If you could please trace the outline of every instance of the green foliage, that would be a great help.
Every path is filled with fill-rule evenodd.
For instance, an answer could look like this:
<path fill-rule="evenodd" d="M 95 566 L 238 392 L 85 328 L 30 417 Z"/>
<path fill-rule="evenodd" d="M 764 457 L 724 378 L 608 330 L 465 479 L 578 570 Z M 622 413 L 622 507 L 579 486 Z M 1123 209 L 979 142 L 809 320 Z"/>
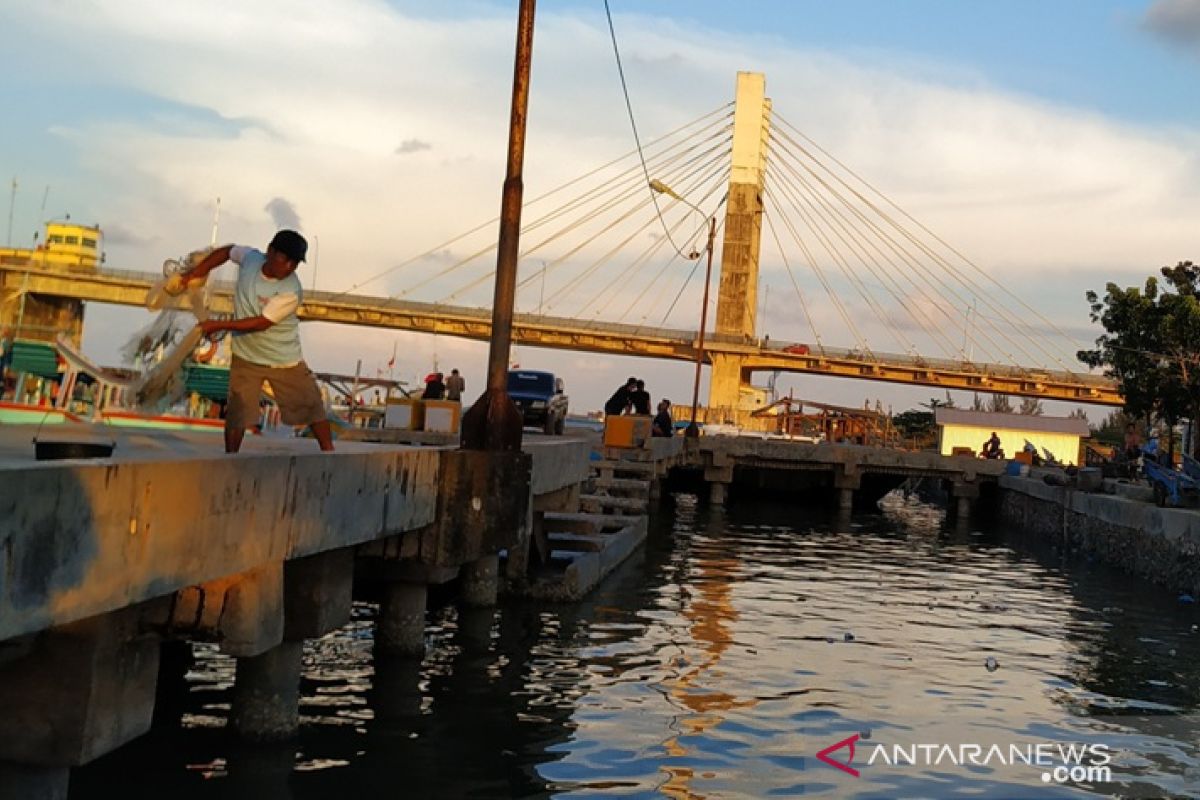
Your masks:
<path fill-rule="evenodd" d="M 1012 413 L 1013 410 L 1010 398 L 1006 395 L 1002 394 L 994 394 L 990 397 L 987 410 L 994 413 Z"/>
<path fill-rule="evenodd" d="M 1086 295 L 1091 307 L 1091 319 L 1104 327 L 1105 333 L 1096 339 L 1096 349 L 1079 351 L 1078 358 L 1090 367 L 1103 368 L 1106 375 L 1118 381 L 1125 403 L 1124 412 L 1135 418 L 1158 418 L 1173 426 L 1182 419 L 1200 417 L 1200 266 L 1188 261 L 1160 269 L 1162 279 L 1150 276 L 1142 288 L 1134 287 L 1123 289 L 1110 281 L 1103 298 L 1091 290 Z"/>
<path fill-rule="evenodd" d="M 906 437 L 920 437 L 933 432 L 935 424 L 933 412 L 912 409 L 893 416 L 893 426 Z"/>
<path fill-rule="evenodd" d="M 1041 401 L 1037 398 L 1031 397 L 1022 398 L 1018 413 L 1025 415 L 1032 415 L 1039 416 L 1043 414 L 1043 409 Z"/>

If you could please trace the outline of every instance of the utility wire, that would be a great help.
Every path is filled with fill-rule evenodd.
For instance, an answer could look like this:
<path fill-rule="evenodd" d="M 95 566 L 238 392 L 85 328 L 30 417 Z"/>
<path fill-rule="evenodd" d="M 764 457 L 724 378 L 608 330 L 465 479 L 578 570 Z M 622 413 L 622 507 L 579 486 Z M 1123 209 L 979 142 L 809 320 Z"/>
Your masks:
<path fill-rule="evenodd" d="M 604 0 L 605 10 L 617 68 L 628 115 L 639 156 L 641 156 L 642 149 L 621 59 L 614 25 L 608 0 Z M 681 257 L 686 257 L 671 237 L 658 204 L 657 193 L 650 187 L 651 177 L 643 158 L 642 163 L 646 186 L 646 190 L 651 196 L 659 220 L 668 239 Z"/>

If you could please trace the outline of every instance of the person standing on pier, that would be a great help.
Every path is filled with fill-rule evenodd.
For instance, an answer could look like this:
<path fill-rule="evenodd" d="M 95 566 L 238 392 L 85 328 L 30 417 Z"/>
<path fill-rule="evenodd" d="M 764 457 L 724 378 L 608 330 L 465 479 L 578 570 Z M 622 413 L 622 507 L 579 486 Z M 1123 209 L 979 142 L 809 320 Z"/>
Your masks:
<path fill-rule="evenodd" d="M 452 401 L 461 402 L 462 395 L 465 390 L 465 381 L 455 367 L 445 382 L 446 395 L 446 399 Z"/>
<path fill-rule="evenodd" d="M 269 382 L 280 409 L 282 421 L 291 426 L 309 425 L 322 451 L 334 450 L 330 424 L 315 376 L 302 359 L 297 310 L 302 300 L 302 286 L 295 272 L 300 262 L 305 260 L 308 244 L 302 235 L 289 229 L 277 231 L 265 253 L 253 248 L 229 244 L 213 250 L 183 276 L 185 283 L 206 278 L 211 271 L 231 260 L 240 266 L 234 294 L 234 318 L 230 320 L 209 320 L 199 323 L 206 337 L 220 331 L 232 332 L 232 358 L 225 424 L 225 452 L 239 452 L 246 430 L 258 422 L 263 381 Z"/>
<path fill-rule="evenodd" d="M 640 415 L 651 415 L 651 398 L 649 393 L 645 389 L 645 385 L 644 380 L 637 379 L 635 390 L 631 393 L 630 400 L 633 406 L 633 413 Z"/>
<path fill-rule="evenodd" d="M 637 379 L 631 376 L 623 385 L 619 387 L 605 404 L 604 409 L 605 416 L 613 416 L 622 415 L 630 405 L 632 393 L 636 390 Z"/>

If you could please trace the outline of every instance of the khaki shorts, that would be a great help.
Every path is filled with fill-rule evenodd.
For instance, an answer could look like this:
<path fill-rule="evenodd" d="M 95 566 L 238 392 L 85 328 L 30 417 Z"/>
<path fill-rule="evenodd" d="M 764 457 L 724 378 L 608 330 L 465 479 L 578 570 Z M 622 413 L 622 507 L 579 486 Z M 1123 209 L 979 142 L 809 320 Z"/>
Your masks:
<path fill-rule="evenodd" d="M 226 423 L 227 427 L 247 429 L 258 424 L 261 416 L 260 400 L 264 381 L 269 384 L 280 409 L 282 422 L 288 425 L 307 425 L 327 418 L 325 407 L 313 373 L 303 361 L 291 367 L 275 367 L 265 366 L 234 357 L 231 364 Z"/>

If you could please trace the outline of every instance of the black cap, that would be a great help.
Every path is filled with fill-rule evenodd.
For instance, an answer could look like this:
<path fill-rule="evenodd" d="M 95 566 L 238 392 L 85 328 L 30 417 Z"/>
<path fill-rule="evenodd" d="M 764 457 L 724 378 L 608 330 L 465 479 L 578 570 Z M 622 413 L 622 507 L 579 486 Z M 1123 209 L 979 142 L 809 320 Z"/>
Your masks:
<path fill-rule="evenodd" d="M 307 251 L 307 242 L 304 237 L 295 231 L 285 229 L 277 232 L 270 243 L 270 247 L 282 253 L 290 259 L 297 262 L 304 262 Z"/>

